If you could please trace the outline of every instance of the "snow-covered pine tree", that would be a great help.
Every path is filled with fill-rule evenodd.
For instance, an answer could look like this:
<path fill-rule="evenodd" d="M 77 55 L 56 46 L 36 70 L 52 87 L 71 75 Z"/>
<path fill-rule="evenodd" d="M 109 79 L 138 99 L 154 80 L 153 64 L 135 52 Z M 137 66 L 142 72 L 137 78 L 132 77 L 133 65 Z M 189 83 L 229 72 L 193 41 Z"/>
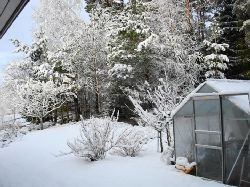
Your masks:
<path fill-rule="evenodd" d="M 131 103 L 129 102 L 128 98 L 124 93 L 124 89 L 136 89 L 136 85 L 143 84 L 146 79 L 149 82 L 153 82 L 152 77 L 158 72 L 153 72 L 150 66 L 151 66 L 148 56 L 148 50 L 138 50 L 138 45 L 151 35 L 150 27 L 145 23 L 145 19 L 144 15 L 145 8 L 141 0 L 136 1 L 130 1 L 122 10 L 117 12 L 113 17 L 112 15 L 111 22 L 114 24 L 111 26 L 110 35 L 111 39 L 108 47 L 109 51 L 108 56 L 109 69 L 110 81 L 110 94 L 112 103 L 110 108 L 117 108 L 120 112 L 120 118 L 128 118 L 133 115 L 128 107 L 129 105 L 131 108 Z"/>
<path fill-rule="evenodd" d="M 15 78 L 14 75 L 8 76 L 14 78 L 14 81 L 18 81 L 17 90 L 17 94 L 21 94 L 20 96 L 22 101 L 21 105 L 21 113 L 29 117 L 38 117 L 41 121 L 42 117 L 37 114 L 33 116 L 31 111 L 36 111 L 33 109 L 28 111 L 29 107 L 36 105 L 28 106 L 27 102 L 29 102 L 31 98 L 40 98 L 44 105 L 45 110 L 47 108 L 47 113 L 45 116 L 49 115 L 48 112 L 52 112 L 56 111 L 50 106 L 56 106 L 55 109 L 59 109 L 62 105 L 60 105 L 58 99 L 59 95 L 63 93 L 63 98 L 65 101 L 73 98 L 72 89 L 73 81 L 64 81 L 68 76 L 68 71 L 63 71 L 61 64 L 62 60 L 59 52 L 51 52 L 47 47 L 48 42 L 43 32 L 37 32 L 34 41 L 30 46 L 23 44 L 17 40 L 13 40 L 13 44 L 14 44 L 16 48 L 16 52 L 23 53 L 23 60 L 17 63 L 12 70 L 17 70 L 22 76 L 17 75 Z M 56 91 L 56 94 L 48 96 L 48 98 L 42 98 L 42 92 L 46 92 L 49 90 L 42 90 L 44 89 L 49 89 L 50 92 Z M 43 88 L 39 90 L 35 89 L 35 85 Z M 29 92 L 35 95 L 33 96 L 28 96 Z M 51 89 L 49 86 L 45 86 L 50 83 Z M 60 89 L 62 93 L 57 92 Z M 25 89 L 22 88 L 26 85 Z M 35 103 L 38 105 L 40 103 Z M 39 106 L 36 107 L 39 108 Z"/>
<path fill-rule="evenodd" d="M 206 49 L 212 53 L 204 56 L 204 61 L 205 77 L 208 78 L 212 78 L 221 79 L 225 78 L 225 73 L 224 75 L 225 69 L 226 71 L 228 67 L 227 64 L 229 61 L 228 56 L 221 53 L 227 50 L 226 49 L 230 46 L 227 44 L 222 44 L 212 43 L 206 40 L 204 40 L 204 44 L 209 48 Z"/>
<path fill-rule="evenodd" d="M 195 42 L 189 32 L 189 23 L 185 13 L 185 1 L 165 0 L 158 0 L 145 3 L 146 10 L 145 13 L 146 22 L 150 29 L 151 33 L 145 40 L 139 43 L 137 50 L 140 51 L 148 51 L 148 57 L 151 63 L 158 67 L 158 79 L 153 83 L 156 85 L 150 85 L 147 89 L 147 99 L 153 104 L 152 111 L 147 111 L 140 106 L 141 102 L 130 96 L 130 99 L 134 105 L 136 113 L 140 116 L 143 122 L 148 125 L 153 126 L 160 134 L 166 129 L 168 136 L 168 144 L 171 145 L 171 134 L 169 131 L 169 125 L 171 125 L 171 113 L 177 104 L 177 98 L 179 101 L 196 85 L 199 67 L 196 63 L 197 56 L 195 49 Z M 163 151 L 163 145 L 161 139 L 161 151 Z"/>
<path fill-rule="evenodd" d="M 124 6 L 124 0 L 85 0 L 86 4 L 85 10 L 89 13 L 90 13 L 95 9 L 96 9 L 97 6 L 101 6 L 103 8 L 110 8 L 118 10 L 116 9 L 122 9 Z"/>
<path fill-rule="evenodd" d="M 217 3 L 217 9 L 215 17 L 222 31 L 220 35 L 218 36 L 217 41 L 219 43 L 225 43 L 229 44 L 229 48 L 225 52 L 229 59 L 228 68 L 226 72 L 226 77 L 233 79 L 249 79 L 250 71 L 249 58 L 250 60 L 250 49 L 246 42 L 245 38 L 246 34 L 242 28 L 245 20 L 249 19 L 249 11 L 247 11 L 249 5 L 247 5 L 249 1 L 241 0 L 240 1 L 234 0 L 218 0 Z"/>
<path fill-rule="evenodd" d="M 242 37 L 237 37 L 236 39 L 239 50 L 237 52 L 240 57 L 239 58 L 240 64 L 238 64 L 240 68 L 234 68 L 237 69 L 241 69 L 240 76 L 246 79 L 250 79 L 250 68 L 249 64 L 250 58 L 250 1 L 248 0 L 236 0 L 234 4 L 233 11 L 237 18 L 238 24 L 241 28 L 237 34 Z"/>
<path fill-rule="evenodd" d="M 18 64 L 21 66 L 25 66 L 27 68 L 25 68 L 28 73 L 29 78 L 34 80 L 45 81 L 49 80 L 49 77 L 51 73 L 51 65 L 48 60 L 48 55 L 47 40 L 43 32 L 36 32 L 35 34 L 34 41 L 30 46 L 22 43 L 18 40 L 13 38 L 12 42 L 16 48 L 15 51 L 16 53 L 20 53 L 24 54 L 22 63 Z"/>

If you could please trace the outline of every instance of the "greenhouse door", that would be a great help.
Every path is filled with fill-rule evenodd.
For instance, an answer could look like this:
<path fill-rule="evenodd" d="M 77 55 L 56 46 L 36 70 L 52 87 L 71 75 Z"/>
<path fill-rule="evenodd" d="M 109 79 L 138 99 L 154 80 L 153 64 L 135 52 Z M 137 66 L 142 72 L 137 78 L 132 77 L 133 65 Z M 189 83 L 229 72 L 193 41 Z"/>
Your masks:
<path fill-rule="evenodd" d="M 194 128 L 195 148 L 195 152 L 197 167 L 197 176 L 219 181 L 223 181 L 223 177 L 222 170 L 223 172 L 222 147 L 221 127 L 220 108 L 220 101 L 218 96 L 212 96 L 200 97 L 202 96 L 193 98 L 194 112 Z"/>

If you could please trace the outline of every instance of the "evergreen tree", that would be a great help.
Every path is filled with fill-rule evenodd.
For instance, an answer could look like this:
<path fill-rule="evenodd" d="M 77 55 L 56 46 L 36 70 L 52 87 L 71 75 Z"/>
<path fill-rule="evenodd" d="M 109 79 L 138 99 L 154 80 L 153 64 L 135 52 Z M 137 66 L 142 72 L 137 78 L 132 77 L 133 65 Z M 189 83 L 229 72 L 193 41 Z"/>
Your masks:
<path fill-rule="evenodd" d="M 249 66 L 250 60 L 250 1 L 244 0 L 238 0 L 234 3 L 234 7 L 233 11 L 236 15 L 241 25 L 242 21 L 243 23 L 243 24 L 240 30 L 241 32 L 243 31 L 242 35 L 244 35 L 245 41 L 241 40 L 242 44 L 241 43 L 243 50 L 241 54 L 242 62 L 242 70 L 241 76 L 247 79 L 250 79 L 250 64 Z"/>
<path fill-rule="evenodd" d="M 63 65 L 63 61 L 64 55 L 61 54 L 61 51 L 53 51 L 53 52 L 48 49 L 48 42 L 46 37 L 43 32 L 40 31 L 35 33 L 34 42 L 30 45 L 23 44 L 17 40 L 13 40 L 13 44 L 14 44 L 16 48 L 16 52 L 24 54 L 23 60 L 18 63 L 14 67 L 17 71 L 21 71 L 21 77 L 15 77 L 18 79 L 17 94 L 20 94 L 20 98 L 22 99 L 21 108 L 21 113 L 26 116 L 35 118 L 39 118 L 40 122 L 45 117 L 47 117 L 57 110 L 61 108 L 66 101 L 69 101 L 76 96 L 72 92 L 75 85 L 69 72 Z M 41 111 L 42 104 L 47 105 L 43 108 L 47 111 L 42 115 L 38 116 L 38 111 Z M 37 105 L 37 115 L 30 114 L 36 109 L 31 109 Z M 29 104 L 29 102 L 33 102 L 32 98 L 37 99 L 34 101 L 34 105 Z M 45 103 L 40 103 L 39 103 L 39 96 L 41 101 Z M 50 95 L 45 92 L 51 92 L 52 95 Z M 59 101 L 59 95 L 63 95 Z M 52 93 L 52 91 L 53 90 L 56 92 Z M 48 90 L 42 90 L 46 88 Z M 54 109 L 52 111 L 52 105 Z M 10 77 L 14 75 L 8 76 Z"/>
<path fill-rule="evenodd" d="M 109 43 L 109 48 L 108 61 L 110 69 L 109 71 L 110 79 L 110 87 L 109 87 L 111 99 L 111 108 L 117 108 L 120 112 L 120 118 L 128 118 L 133 115 L 131 110 L 132 106 L 130 101 L 125 93 L 129 90 L 137 90 L 138 92 L 137 86 L 142 85 L 145 81 L 149 82 L 153 82 L 154 76 L 157 72 L 152 71 L 153 65 L 150 61 L 149 56 L 149 52 L 147 47 L 143 46 L 143 42 L 155 39 L 152 33 L 150 28 L 147 24 L 144 16 L 145 10 L 145 6 L 142 1 L 138 0 L 136 1 L 130 1 L 126 7 L 121 11 L 111 18 L 111 22 L 114 23 L 112 27 L 110 35 L 111 39 Z"/>
<path fill-rule="evenodd" d="M 225 77 L 224 73 L 227 68 L 227 64 L 229 61 L 228 57 L 225 55 L 220 53 L 223 52 L 229 47 L 228 44 L 222 44 L 212 43 L 208 41 L 205 40 L 204 42 L 207 47 L 207 51 L 210 51 L 210 54 L 204 56 L 204 60 L 205 78 L 216 78 L 218 79 L 225 78 Z"/>
<path fill-rule="evenodd" d="M 236 12 L 238 5 L 242 5 L 244 9 L 247 4 L 241 4 L 245 1 L 227 0 L 219 0 L 217 5 L 218 9 L 218 15 L 215 15 L 220 27 L 222 30 L 222 32 L 218 38 L 218 43 L 225 43 L 229 44 L 229 48 L 225 53 L 229 59 L 229 64 L 228 69 L 226 72 L 226 78 L 249 79 L 250 77 L 250 49 L 245 40 L 246 34 L 242 28 L 243 24 L 247 14 Z"/>
<path fill-rule="evenodd" d="M 85 10 L 89 13 L 95 9 L 98 5 L 98 4 L 101 5 L 102 8 L 111 8 L 111 7 L 115 9 L 120 9 L 124 7 L 124 0 L 85 0 L 86 4 Z"/>

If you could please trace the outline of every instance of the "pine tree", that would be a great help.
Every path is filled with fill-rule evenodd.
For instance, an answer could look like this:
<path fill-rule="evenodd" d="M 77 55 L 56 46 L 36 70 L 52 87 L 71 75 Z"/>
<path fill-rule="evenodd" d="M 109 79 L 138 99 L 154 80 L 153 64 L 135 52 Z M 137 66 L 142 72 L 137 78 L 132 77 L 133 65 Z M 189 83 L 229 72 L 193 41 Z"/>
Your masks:
<path fill-rule="evenodd" d="M 205 45 L 209 48 L 206 50 L 211 52 L 212 53 L 205 56 L 204 57 L 204 61 L 205 77 L 208 78 L 213 78 L 220 79 L 225 78 L 224 72 L 228 69 L 227 64 L 229 61 L 228 57 L 225 55 L 220 53 L 224 52 L 229 46 L 227 45 L 229 44 L 222 44 L 212 43 L 208 41 L 204 40 Z"/>
<path fill-rule="evenodd" d="M 111 39 L 109 43 L 109 48 L 108 61 L 110 69 L 109 74 L 111 79 L 109 88 L 112 102 L 110 107 L 111 109 L 116 108 L 120 111 L 120 118 L 127 118 L 134 115 L 133 114 L 130 109 L 132 106 L 126 94 L 125 95 L 126 90 L 136 90 L 138 85 L 142 85 L 145 81 L 152 82 L 152 77 L 154 74 L 151 70 L 150 60 L 148 56 L 148 51 L 145 46 L 139 45 L 152 35 L 151 34 L 150 27 L 146 24 L 144 16 L 145 7 L 141 1 L 137 0 L 138 1 L 130 1 L 126 7 L 121 11 L 114 16 L 110 21 L 114 23 L 112 27 L 110 35 Z"/>
<path fill-rule="evenodd" d="M 90 13 L 99 5 L 101 5 L 102 8 L 107 8 L 122 9 L 124 6 L 124 0 L 85 0 L 86 4 L 85 10 L 89 13 Z"/>
<path fill-rule="evenodd" d="M 40 31 L 35 33 L 34 42 L 30 45 L 23 44 L 17 40 L 13 40 L 13 44 L 14 44 L 16 48 L 16 52 L 24 54 L 23 60 L 16 65 L 17 71 L 20 71 L 22 75 L 27 75 L 22 80 L 18 82 L 18 93 L 22 99 L 21 108 L 22 108 L 21 113 L 29 117 L 34 117 L 39 118 L 40 122 L 46 116 L 50 115 L 58 109 L 62 107 L 65 102 L 71 100 L 75 96 L 72 92 L 74 87 L 74 83 L 70 74 L 68 70 L 63 66 L 63 62 L 62 58 L 64 57 L 61 53 L 61 51 L 53 51 L 53 52 L 48 49 L 48 42 L 46 37 L 42 31 Z M 44 104 L 44 111 L 38 115 L 39 111 L 43 104 Z M 31 112 L 36 110 L 35 109 L 31 109 L 37 106 L 38 109 L 35 114 Z M 32 99 L 37 99 L 32 106 L 29 102 L 33 102 Z M 60 94 L 64 94 L 62 98 L 57 98 Z M 40 100 L 44 103 L 38 103 L 40 96 Z M 51 91 L 51 95 L 47 94 Z M 48 90 L 41 90 L 45 88 Z M 54 89 L 55 93 L 52 93 Z M 39 87 L 36 89 L 35 87 Z M 39 93 L 41 94 L 39 97 Z"/>
<path fill-rule="evenodd" d="M 236 16 L 239 21 L 240 26 L 242 26 L 240 30 L 241 33 L 242 31 L 242 36 L 244 36 L 245 41 L 241 40 L 241 47 L 243 48 L 242 52 L 240 52 L 241 59 L 242 59 L 241 64 L 242 66 L 241 71 L 242 69 L 241 75 L 243 78 L 250 79 L 250 64 L 249 66 L 250 58 L 250 1 L 244 0 L 238 0 L 234 3 L 234 7 L 233 12 Z"/>
<path fill-rule="evenodd" d="M 229 48 L 225 53 L 229 59 L 229 64 L 228 69 L 226 72 L 226 78 L 250 79 L 250 49 L 246 42 L 245 38 L 246 34 L 242 28 L 244 20 L 244 15 L 242 18 L 235 10 L 235 6 L 241 2 L 241 3 L 244 1 L 228 0 L 218 0 L 218 15 L 216 15 L 216 19 L 219 23 L 220 28 L 222 29 L 222 34 L 218 38 L 218 43 L 225 43 L 229 44 Z"/>

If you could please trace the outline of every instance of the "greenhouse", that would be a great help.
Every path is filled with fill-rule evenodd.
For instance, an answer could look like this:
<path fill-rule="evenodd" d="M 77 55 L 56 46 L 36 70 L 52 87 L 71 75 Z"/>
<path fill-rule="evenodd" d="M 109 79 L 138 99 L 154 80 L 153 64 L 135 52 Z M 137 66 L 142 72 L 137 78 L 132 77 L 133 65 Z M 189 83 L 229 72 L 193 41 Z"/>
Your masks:
<path fill-rule="evenodd" d="M 196 175 L 202 177 L 214 180 L 220 181 L 226 184 L 241 186 L 250 186 L 250 119 L 249 92 L 250 94 L 250 81 L 236 80 L 218 80 L 212 79 L 205 82 L 199 86 L 181 102 L 177 109 L 173 113 L 175 145 L 175 157 L 186 157 L 191 162 L 195 161 L 197 163 L 196 170 Z"/>

